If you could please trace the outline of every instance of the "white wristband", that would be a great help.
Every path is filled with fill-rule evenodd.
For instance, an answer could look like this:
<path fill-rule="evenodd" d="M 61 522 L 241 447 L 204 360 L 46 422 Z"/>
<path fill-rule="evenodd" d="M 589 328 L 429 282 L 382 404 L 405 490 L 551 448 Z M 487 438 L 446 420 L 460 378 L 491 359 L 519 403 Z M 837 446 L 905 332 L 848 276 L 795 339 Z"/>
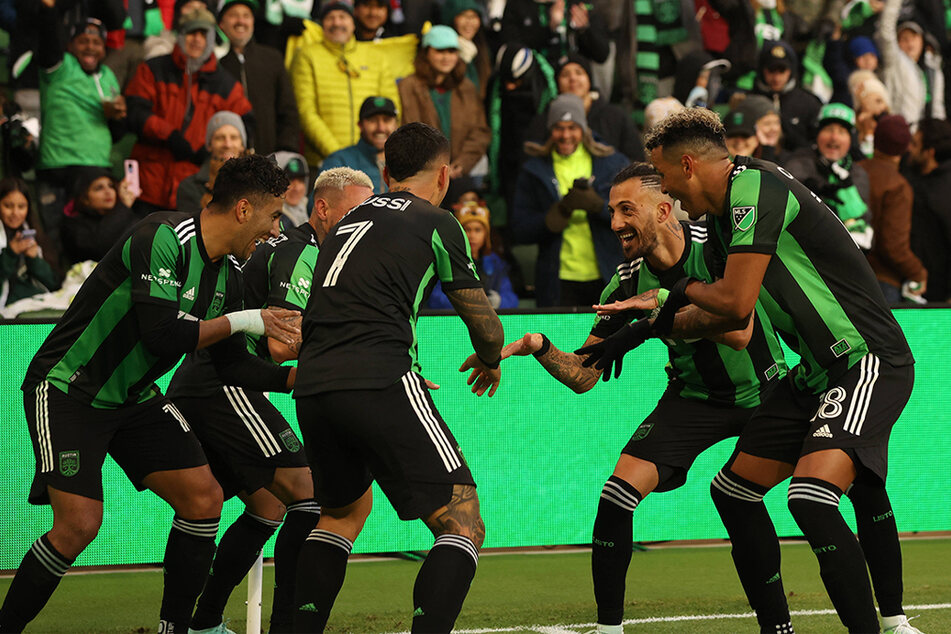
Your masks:
<path fill-rule="evenodd" d="M 265 335 L 265 326 L 260 309 L 251 309 L 230 313 L 225 315 L 229 322 L 231 327 L 231 334 L 238 332 L 243 332 L 254 335 Z"/>

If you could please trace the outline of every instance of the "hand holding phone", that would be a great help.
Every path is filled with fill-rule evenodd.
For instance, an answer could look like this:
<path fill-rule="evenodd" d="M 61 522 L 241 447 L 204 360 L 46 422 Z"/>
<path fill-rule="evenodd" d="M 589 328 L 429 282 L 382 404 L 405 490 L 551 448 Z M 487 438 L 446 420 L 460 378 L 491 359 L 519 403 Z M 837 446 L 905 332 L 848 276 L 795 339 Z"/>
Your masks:
<path fill-rule="evenodd" d="M 137 160 L 128 159 L 124 161 L 124 179 L 127 185 L 128 190 L 137 198 L 141 195 L 142 191 L 140 186 L 139 169 L 139 164 Z"/>

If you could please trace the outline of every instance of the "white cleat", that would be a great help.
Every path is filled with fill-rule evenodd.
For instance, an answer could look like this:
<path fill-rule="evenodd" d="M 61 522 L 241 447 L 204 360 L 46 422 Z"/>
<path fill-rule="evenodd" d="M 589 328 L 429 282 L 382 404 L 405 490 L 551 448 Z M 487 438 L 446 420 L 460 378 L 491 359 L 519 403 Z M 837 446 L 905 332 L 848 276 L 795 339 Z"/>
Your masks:
<path fill-rule="evenodd" d="M 237 633 L 226 627 L 223 622 L 214 627 L 196 630 L 197 629 L 188 628 L 188 634 L 235 634 Z"/>
<path fill-rule="evenodd" d="M 909 623 L 910 619 L 905 615 L 896 615 L 898 616 L 882 617 L 883 627 L 883 634 L 924 634 L 922 631 L 916 628 Z"/>

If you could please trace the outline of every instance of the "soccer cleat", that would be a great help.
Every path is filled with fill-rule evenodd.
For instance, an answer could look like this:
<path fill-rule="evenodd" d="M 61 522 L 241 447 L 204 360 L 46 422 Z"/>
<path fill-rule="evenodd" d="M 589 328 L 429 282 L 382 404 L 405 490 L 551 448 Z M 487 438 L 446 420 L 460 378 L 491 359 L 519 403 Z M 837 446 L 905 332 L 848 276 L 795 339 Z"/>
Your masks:
<path fill-rule="evenodd" d="M 609 625 L 597 624 L 595 629 L 589 631 L 584 634 L 623 634 L 623 625 Z"/>
<path fill-rule="evenodd" d="M 227 626 L 223 622 L 213 628 L 197 629 L 188 628 L 188 634 L 235 634 L 237 633 L 226 627 Z"/>
<path fill-rule="evenodd" d="M 898 616 L 882 617 L 883 625 L 883 634 L 925 634 L 913 626 L 909 623 L 910 619 L 905 615 L 896 615 Z"/>

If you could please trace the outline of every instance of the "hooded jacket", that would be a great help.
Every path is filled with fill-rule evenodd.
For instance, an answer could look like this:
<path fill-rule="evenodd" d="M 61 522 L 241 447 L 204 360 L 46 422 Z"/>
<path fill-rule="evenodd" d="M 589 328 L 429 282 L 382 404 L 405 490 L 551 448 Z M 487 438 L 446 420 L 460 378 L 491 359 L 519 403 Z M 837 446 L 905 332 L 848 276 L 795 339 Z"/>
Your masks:
<path fill-rule="evenodd" d="M 799 72 L 798 56 L 788 44 L 781 42 L 770 42 L 764 45 L 759 57 L 757 81 L 754 93 L 763 95 L 771 99 L 780 115 L 782 123 L 784 149 L 793 151 L 799 148 L 811 146 L 814 136 L 814 129 L 821 106 L 821 101 L 812 93 L 798 86 Z M 767 64 L 771 59 L 770 50 L 777 45 L 784 49 L 791 66 L 791 76 L 783 90 L 773 93 L 765 82 L 764 71 Z"/>

